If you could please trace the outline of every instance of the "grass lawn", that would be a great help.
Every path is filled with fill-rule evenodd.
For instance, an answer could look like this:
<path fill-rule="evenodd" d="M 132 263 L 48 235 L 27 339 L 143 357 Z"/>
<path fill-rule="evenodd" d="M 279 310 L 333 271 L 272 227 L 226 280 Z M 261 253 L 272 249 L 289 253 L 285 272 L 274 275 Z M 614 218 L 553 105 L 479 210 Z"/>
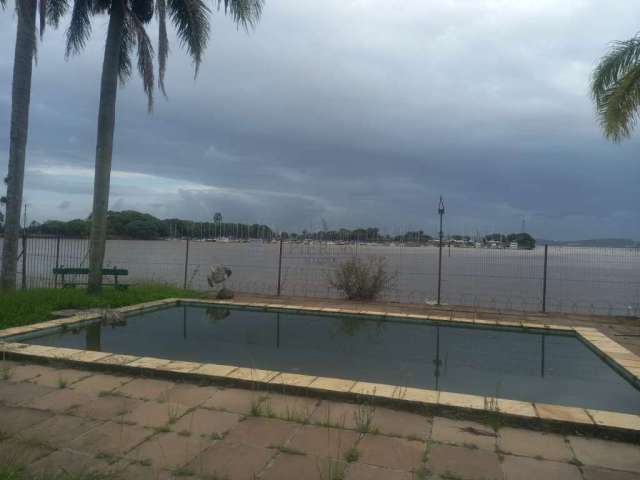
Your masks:
<path fill-rule="evenodd" d="M 90 295 L 82 288 L 20 290 L 10 293 L 0 293 L 0 329 L 44 321 L 52 319 L 52 311 L 64 309 L 113 308 L 171 297 L 193 297 L 202 296 L 199 292 L 161 285 L 150 284 L 146 285 L 131 285 L 127 290 L 116 290 L 112 288 L 104 288 L 100 295 Z"/>

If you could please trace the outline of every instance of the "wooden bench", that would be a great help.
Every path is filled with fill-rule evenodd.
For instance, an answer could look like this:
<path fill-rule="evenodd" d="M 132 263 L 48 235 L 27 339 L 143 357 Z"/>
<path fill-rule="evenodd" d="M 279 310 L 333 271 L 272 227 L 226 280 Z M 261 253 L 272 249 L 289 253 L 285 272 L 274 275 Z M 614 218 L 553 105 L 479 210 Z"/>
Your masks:
<path fill-rule="evenodd" d="M 89 275 L 89 268 L 67 267 L 59 267 L 53 269 L 53 275 L 61 275 L 62 287 L 65 288 L 74 288 L 79 285 L 87 285 L 87 282 L 65 282 L 65 276 L 74 275 L 74 276 L 81 275 Z M 113 284 L 102 284 L 105 285 L 111 285 L 118 289 L 127 289 L 129 285 L 119 283 L 117 278 L 129 275 L 127 269 L 121 269 L 114 267 L 112 268 L 102 268 L 102 276 L 113 276 L 114 280 Z"/>

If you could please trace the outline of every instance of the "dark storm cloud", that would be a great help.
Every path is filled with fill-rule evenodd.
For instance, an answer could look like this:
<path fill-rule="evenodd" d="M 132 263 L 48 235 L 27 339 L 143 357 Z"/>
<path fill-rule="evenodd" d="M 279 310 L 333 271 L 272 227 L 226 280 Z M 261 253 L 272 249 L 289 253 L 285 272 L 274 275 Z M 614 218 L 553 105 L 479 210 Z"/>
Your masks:
<path fill-rule="evenodd" d="M 589 72 L 610 41 L 635 34 L 640 8 L 625 0 L 521 1 L 330 1 L 319 4 L 291 1 L 267 2 L 263 19 L 256 31 L 247 35 L 216 13 L 212 40 L 199 76 L 194 82 L 192 65 L 173 38 L 167 77 L 169 101 L 157 96 L 155 114 L 147 115 L 139 78 L 133 78 L 119 93 L 114 169 L 124 173 L 113 180 L 111 208 L 140 208 L 158 215 L 208 218 L 218 210 L 229 220 L 268 222 L 282 228 L 317 228 L 323 217 L 331 227 L 375 224 L 390 229 L 409 227 L 435 231 L 435 206 L 440 193 L 447 197 L 447 230 L 465 232 L 519 229 L 523 217 L 536 236 L 561 238 L 611 236 L 640 237 L 640 217 L 634 196 L 640 179 L 637 139 L 613 146 L 601 138 L 588 95 Z M 34 170 L 27 178 L 28 193 L 41 217 L 56 216 L 41 199 L 71 193 L 85 199 L 85 215 L 89 210 L 96 112 L 105 18 L 97 18 L 91 42 L 83 55 L 63 61 L 63 32 L 47 33 L 34 74 L 29 161 Z M 0 95 L 0 130 L 7 132 L 12 48 L 0 53 L 0 81 L 8 86 Z M 13 46 L 16 21 L 6 14 L 0 20 L 0 42 Z M 0 168 L 5 169 L 7 138 L 0 136 Z M 78 176 L 55 175 L 56 170 L 73 167 L 85 172 Z M 126 176 L 126 172 L 147 173 L 150 177 Z"/>

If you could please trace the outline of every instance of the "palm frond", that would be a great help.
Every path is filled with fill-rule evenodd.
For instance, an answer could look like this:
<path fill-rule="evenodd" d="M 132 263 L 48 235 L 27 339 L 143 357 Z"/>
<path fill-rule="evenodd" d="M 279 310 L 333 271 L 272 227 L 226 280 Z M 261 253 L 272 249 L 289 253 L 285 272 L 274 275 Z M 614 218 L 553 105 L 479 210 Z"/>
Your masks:
<path fill-rule="evenodd" d="M 92 12 L 92 0 L 75 0 L 73 6 L 71 19 L 69 27 L 67 31 L 67 43 L 65 56 L 68 57 L 72 54 L 79 53 L 84 47 L 87 41 L 90 36 L 91 30 L 90 16 Z"/>
<path fill-rule="evenodd" d="M 225 12 L 230 14 L 236 24 L 243 26 L 244 28 L 255 27 L 261 17 L 264 3 L 264 0 L 218 0 L 218 8 L 223 2 Z"/>
<path fill-rule="evenodd" d="M 40 39 L 42 40 L 44 33 L 46 22 L 47 13 L 48 5 L 48 0 L 39 0 L 39 25 Z"/>
<path fill-rule="evenodd" d="M 127 16 L 134 35 L 137 48 L 137 63 L 138 69 L 143 81 L 143 87 L 148 99 L 148 110 L 153 111 L 153 100 L 154 78 L 153 62 L 154 50 L 150 38 L 147 33 L 142 22 L 137 16 L 127 9 Z"/>
<path fill-rule="evenodd" d="M 157 8 L 159 28 L 158 51 L 159 77 L 159 86 L 166 99 L 167 96 L 164 83 L 164 79 L 166 70 L 166 64 L 169 52 L 169 47 L 166 24 L 166 0 L 157 0 L 156 8 Z"/>
<path fill-rule="evenodd" d="M 640 35 L 628 40 L 615 43 L 611 49 L 602 59 L 594 71 L 591 86 L 591 91 L 595 104 L 598 117 L 606 137 L 617 142 L 628 136 L 635 125 L 637 114 L 635 109 L 639 107 L 637 94 L 640 87 Z"/>
<path fill-rule="evenodd" d="M 202 56 L 207 44 L 210 29 L 209 20 L 210 9 L 206 5 L 203 0 L 169 0 L 167 6 L 169 10 L 169 14 L 177 31 L 178 38 L 182 46 L 185 47 L 189 55 L 193 58 L 195 65 L 195 74 L 197 75 L 202 58 Z"/>
<path fill-rule="evenodd" d="M 123 25 L 119 57 L 119 61 L 118 74 L 121 85 L 124 85 L 131 75 L 132 71 L 131 52 L 135 44 L 135 37 L 131 23 L 131 19 L 126 15 Z"/>
<path fill-rule="evenodd" d="M 0 0 L 0 7 L 4 10 L 6 7 L 6 0 Z"/>
<path fill-rule="evenodd" d="M 640 63 L 634 67 L 628 70 L 626 74 L 608 89 L 600 98 L 597 107 L 598 116 L 604 132 L 605 136 L 615 142 L 619 142 L 624 138 L 629 136 L 637 122 L 640 105 Z"/>
<path fill-rule="evenodd" d="M 46 15 L 47 23 L 51 26 L 55 28 L 59 26 L 60 21 L 67 11 L 69 7 L 69 0 L 47 0 L 47 6 Z"/>

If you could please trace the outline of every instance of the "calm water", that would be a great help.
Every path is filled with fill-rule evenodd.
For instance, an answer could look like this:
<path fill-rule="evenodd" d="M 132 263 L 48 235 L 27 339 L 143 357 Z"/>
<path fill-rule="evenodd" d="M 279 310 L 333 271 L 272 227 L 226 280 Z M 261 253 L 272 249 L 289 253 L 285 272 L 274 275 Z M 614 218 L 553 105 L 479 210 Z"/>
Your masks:
<path fill-rule="evenodd" d="M 357 379 L 373 382 L 516 399 L 579 406 L 640 414 L 640 392 L 624 379 L 574 336 L 525 333 L 496 329 L 466 328 L 407 322 L 399 320 L 383 321 L 366 320 L 358 317 L 341 317 L 259 312 L 215 307 L 183 306 L 128 317 L 124 326 L 103 326 L 96 324 L 87 328 L 33 339 L 32 343 L 162 358 L 225 364 L 322 376 Z"/>
<path fill-rule="evenodd" d="M 547 304 L 548 311 L 590 313 L 640 316 L 640 249 L 559 247 L 550 247 L 548 261 Z M 446 304 L 533 311 L 541 309 L 544 256 L 542 247 L 532 251 L 444 248 L 442 300 Z M 389 270 L 398 274 L 394 288 L 386 293 L 385 300 L 420 303 L 436 299 L 437 282 L 438 248 L 432 247 L 307 245 L 285 244 L 282 265 L 282 294 L 289 295 L 337 297 L 337 292 L 328 287 L 327 273 L 355 252 L 362 256 L 377 255 L 386 257 Z M 279 245 L 270 243 L 216 243 L 191 241 L 186 283 L 192 288 L 207 289 L 206 273 L 210 265 L 222 262 L 234 270 L 228 286 L 240 292 L 274 294 L 277 288 Z M 152 241 L 108 240 L 105 265 L 129 268 L 129 281 L 156 281 L 184 285 L 186 240 Z M 30 239 L 27 272 L 30 286 L 53 286 L 51 270 L 55 264 L 56 240 Z M 87 241 L 68 239 L 61 243 L 59 264 L 67 266 L 86 266 Z"/>

